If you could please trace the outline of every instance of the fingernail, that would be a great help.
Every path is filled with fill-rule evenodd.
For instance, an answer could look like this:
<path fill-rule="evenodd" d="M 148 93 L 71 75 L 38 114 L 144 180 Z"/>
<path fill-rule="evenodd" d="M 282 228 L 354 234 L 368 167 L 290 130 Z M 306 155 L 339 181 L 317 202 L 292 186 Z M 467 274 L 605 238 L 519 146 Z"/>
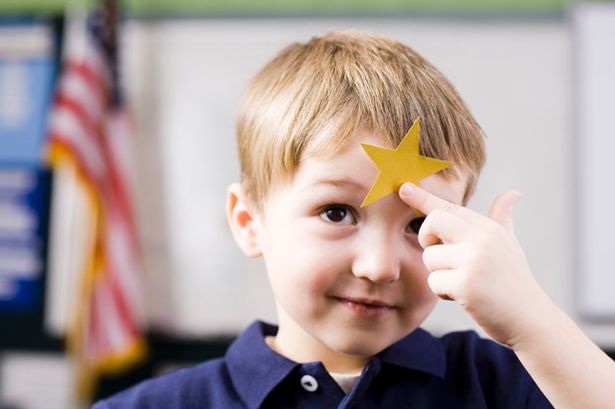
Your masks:
<path fill-rule="evenodd" d="M 401 188 L 400 191 L 401 194 L 407 196 L 411 196 L 415 190 L 413 185 L 410 183 L 404 183 Z"/>

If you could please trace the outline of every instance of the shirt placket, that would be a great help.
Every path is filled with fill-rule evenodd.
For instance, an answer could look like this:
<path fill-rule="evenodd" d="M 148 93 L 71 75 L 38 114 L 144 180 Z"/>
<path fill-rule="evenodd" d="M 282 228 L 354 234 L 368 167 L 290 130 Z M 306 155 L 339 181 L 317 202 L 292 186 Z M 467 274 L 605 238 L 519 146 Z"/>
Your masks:
<path fill-rule="evenodd" d="M 338 409 L 359 409 L 363 407 L 362 403 L 362 399 L 370 385 L 371 385 L 374 379 L 381 371 L 381 364 L 380 359 L 374 358 L 367 364 L 362 373 L 361 376 L 350 392 L 344 398 L 339 404 Z"/>
<path fill-rule="evenodd" d="M 344 393 L 331 377 L 320 362 L 301 364 L 293 382 L 294 386 L 297 390 L 298 400 L 302 409 L 311 409 L 336 408 L 344 398 Z"/>

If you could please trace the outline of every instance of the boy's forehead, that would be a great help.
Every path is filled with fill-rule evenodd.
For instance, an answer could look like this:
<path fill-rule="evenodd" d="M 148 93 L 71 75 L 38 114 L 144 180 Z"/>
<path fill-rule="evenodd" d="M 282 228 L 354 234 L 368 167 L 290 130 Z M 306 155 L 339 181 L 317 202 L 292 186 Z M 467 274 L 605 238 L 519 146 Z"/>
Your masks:
<path fill-rule="evenodd" d="M 310 156 L 306 155 L 302 160 L 298 170 L 293 179 L 293 183 L 299 191 L 306 189 L 334 189 L 342 191 L 349 190 L 366 194 L 378 176 L 379 170 L 361 147 L 360 143 L 376 143 L 385 144 L 382 139 L 374 137 L 356 138 L 343 149 L 336 153 L 329 155 Z M 432 175 L 422 180 L 420 185 L 432 193 L 448 201 L 455 203 L 461 203 L 464 195 L 468 180 L 468 175 L 464 172 L 456 172 L 461 175 L 458 179 L 446 178 L 439 174 Z"/>
<path fill-rule="evenodd" d="M 377 169 L 370 161 L 368 157 L 362 150 L 358 141 L 354 140 L 343 148 L 335 152 L 323 153 L 319 155 L 306 155 L 302 158 L 295 178 L 298 184 L 314 186 L 330 185 L 340 187 L 344 187 L 347 185 L 354 185 L 357 187 L 368 188 L 372 181 L 368 180 Z"/>

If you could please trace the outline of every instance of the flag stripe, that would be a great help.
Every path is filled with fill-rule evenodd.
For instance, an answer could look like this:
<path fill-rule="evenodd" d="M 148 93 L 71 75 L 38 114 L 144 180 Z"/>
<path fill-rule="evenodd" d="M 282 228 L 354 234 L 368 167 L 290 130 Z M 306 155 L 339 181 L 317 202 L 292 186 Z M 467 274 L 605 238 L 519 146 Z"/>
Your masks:
<path fill-rule="evenodd" d="M 91 182 L 98 186 L 104 175 L 106 166 L 99 150 L 89 137 L 85 136 L 86 131 L 73 113 L 61 106 L 57 106 L 51 120 L 52 132 L 52 143 L 61 142 L 71 149 L 80 164 L 86 172 L 87 176 L 91 177 Z"/>
<path fill-rule="evenodd" d="M 91 120 L 95 118 L 101 118 L 104 111 L 104 107 L 101 103 L 105 100 L 99 97 L 83 98 L 82 95 L 95 95 L 96 92 L 83 76 L 79 75 L 70 75 L 63 78 L 58 90 L 58 97 L 69 99 L 78 102 Z"/>
<path fill-rule="evenodd" d="M 115 257 L 109 260 L 109 268 L 115 271 L 125 271 L 132 272 L 136 270 L 138 264 L 134 253 L 129 250 L 131 242 L 128 236 L 128 232 L 122 224 L 111 222 L 106 246 Z M 116 296 L 118 304 L 127 320 L 130 324 L 138 322 L 137 313 L 129 308 L 124 300 L 129 299 L 135 300 L 138 295 L 138 282 L 136 274 L 126 274 L 121 281 L 117 279 L 117 274 L 113 274 L 110 280 L 114 290 L 118 295 Z M 134 306 L 135 311 L 139 306 Z"/>
<path fill-rule="evenodd" d="M 66 67 L 66 78 L 77 77 L 82 78 L 91 88 L 91 96 L 101 101 L 107 100 L 109 92 L 107 88 L 108 82 L 106 79 L 107 76 L 105 72 L 104 67 L 101 63 L 99 57 L 89 52 L 84 60 L 68 60 Z"/>

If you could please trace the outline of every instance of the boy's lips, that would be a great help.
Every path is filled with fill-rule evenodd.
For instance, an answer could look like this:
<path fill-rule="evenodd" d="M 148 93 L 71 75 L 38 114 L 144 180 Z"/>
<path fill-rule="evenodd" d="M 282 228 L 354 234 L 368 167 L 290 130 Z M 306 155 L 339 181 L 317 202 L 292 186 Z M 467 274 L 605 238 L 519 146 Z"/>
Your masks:
<path fill-rule="evenodd" d="M 383 315 L 397 307 L 395 306 L 383 301 L 375 299 L 351 297 L 334 297 L 338 302 L 346 306 L 354 313 L 364 316 L 374 317 Z"/>
<path fill-rule="evenodd" d="M 343 300 L 360 304 L 365 304 L 370 306 L 381 307 L 386 307 L 393 308 L 394 306 L 386 302 L 375 299 L 366 298 L 358 297 L 336 297 L 338 298 L 342 300 Z"/>

